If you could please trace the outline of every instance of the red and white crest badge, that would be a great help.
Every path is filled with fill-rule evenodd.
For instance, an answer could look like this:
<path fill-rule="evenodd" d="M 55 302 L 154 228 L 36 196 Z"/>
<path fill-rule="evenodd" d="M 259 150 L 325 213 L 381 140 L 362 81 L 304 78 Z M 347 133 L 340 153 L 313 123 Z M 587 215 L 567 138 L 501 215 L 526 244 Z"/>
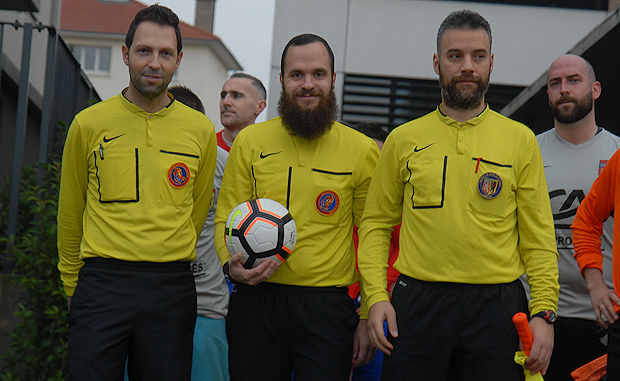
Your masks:
<path fill-rule="evenodd" d="M 336 192 L 329 190 L 325 190 L 320 193 L 317 197 L 315 201 L 315 207 L 319 213 L 325 216 L 329 216 L 335 213 L 339 206 L 339 198 Z"/>

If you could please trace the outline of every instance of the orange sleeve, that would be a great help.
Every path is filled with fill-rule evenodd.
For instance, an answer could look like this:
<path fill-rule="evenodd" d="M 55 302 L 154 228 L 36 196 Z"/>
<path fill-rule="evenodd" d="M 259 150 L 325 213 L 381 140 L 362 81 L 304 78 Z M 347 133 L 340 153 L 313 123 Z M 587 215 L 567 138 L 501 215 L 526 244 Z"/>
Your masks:
<path fill-rule="evenodd" d="M 597 268 L 602 270 L 603 257 L 601 251 L 601 236 L 603 233 L 603 224 L 614 211 L 614 204 L 616 192 L 616 182 L 619 158 L 619 151 L 612 156 L 602 172 L 593 184 L 589 193 L 581 203 L 579 207 L 573 223 L 571 226 L 575 253 L 574 255 L 578 263 L 582 275 L 585 268 Z"/>

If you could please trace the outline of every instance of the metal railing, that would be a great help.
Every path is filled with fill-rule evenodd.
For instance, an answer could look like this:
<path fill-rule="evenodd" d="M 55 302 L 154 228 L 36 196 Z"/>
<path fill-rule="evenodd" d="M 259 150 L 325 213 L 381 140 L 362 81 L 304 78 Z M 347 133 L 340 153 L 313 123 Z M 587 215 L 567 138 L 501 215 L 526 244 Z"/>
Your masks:
<path fill-rule="evenodd" d="M 59 122 L 69 125 L 74 115 L 82 109 L 99 100 L 99 96 L 76 60 L 54 26 L 15 21 L 16 22 L 0 22 L 0 58 L 2 55 L 4 27 L 12 27 L 16 29 L 23 29 L 23 37 L 19 76 L 14 141 L 12 157 L 5 158 L 12 161 L 6 234 L 7 238 L 14 237 L 17 232 L 20 184 L 22 176 L 26 128 L 29 111 L 29 76 L 32 45 L 32 35 L 35 30 L 39 32 L 47 31 L 48 36 L 45 66 L 45 78 L 38 143 L 37 162 L 46 163 L 52 155 L 55 127 Z M 11 272 L 13 265 L 10 241 L 4 253 L 2 272 Z M 2 59 L 0 59 L 0 81 L 2 72 Z M 39 173 L 37 182 L 40 183 L 42 174 Z M 7 154 L 0 151 L 0 157 Z"/>

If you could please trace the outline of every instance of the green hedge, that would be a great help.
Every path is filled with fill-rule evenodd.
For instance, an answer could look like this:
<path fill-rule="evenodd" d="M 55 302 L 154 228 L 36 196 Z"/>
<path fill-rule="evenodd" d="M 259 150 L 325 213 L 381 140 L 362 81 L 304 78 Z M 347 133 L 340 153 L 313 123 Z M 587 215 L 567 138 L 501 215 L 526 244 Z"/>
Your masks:
<path fill-rule="evenodd" d="M 21 185 L 17 235 L 13 245 L 14 274 L 19 275 L 19 287 L 22 291 L 18 297 L 18 308 L 15 313 L 19 320 L 16 328 L 10 335 L 10 350 L 2 359 L 0 380 L 64 380 L 66 363 L 68 331 L 68 315 L 65 296 L 57 269 L 58 257 L 56 242 L 56 220 L 60 172 L 59 153 L 55 162 L 24 168 Z M 0 221 L 2 231 L 6 231 L 6 218 L 9 186 L 5 186 L 0 199 L 1 212 Z M 42 184 L 36 185 L 37 170 L 42 170 Z M 0 243 L 4 252 L 8 240 L 4 239 Z M 58 136 L 63 142 L 65 133 Z"/>

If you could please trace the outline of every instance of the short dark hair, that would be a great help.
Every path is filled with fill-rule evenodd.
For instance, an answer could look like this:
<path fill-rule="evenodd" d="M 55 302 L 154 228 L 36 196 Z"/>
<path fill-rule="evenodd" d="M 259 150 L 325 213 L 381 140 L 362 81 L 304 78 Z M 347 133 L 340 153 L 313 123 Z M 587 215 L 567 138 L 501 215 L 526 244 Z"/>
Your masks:
<path fill-rule="evenodd" d="M 262 82 L 257 78 L 249 74 L 242 72 L 237 72 L 233 74 L 232 74 L 229 79 L 237 78 L 241 78 L 250 80 L 253 86 L 257 89 L 260 99 L 265 100 L 266 100 L 266 90 Z"/>
<path fill-rule="evenodd" d="M 302 34 L 292 38 L 285 46 L 281 58 L 281 74 L 284 75 L 284 63 L 288 50 L 292 46 L 301 46 L 316 42 L 323 44 L 326 49 L 330 59 L 331 68 L 333 77 L 334 73 L 334 55 L 332 50 L 326 40 L 319 36 L 314 34 Z"/>
<path fill-rule="evenodd" d="M 389 133 L 388 128 L 375 123 L 355 123 L 352 127 L 358 131 L 373 139 L 380 140 L 378 141 L 385 142 Z"/>
<path fill-rule="evenodd" d="M 478 13 L 470 10 L 459 10 L 451 13 L 444 19 L 439 28 L 437 35 L 437 54 L 440 55 L 440 42 L 446 30 L 451 29 L 462 29 L 471 30 L 482 29 L 487 33 L 489 38 L 490 48 L 492 43 L 492 37 L 490 25 L 486 19 Z"/>
<path fill-rule="evenodd" d="M 199 97 L 187 87 L 178 85 L 178 86 L 171 87 L 167 90 L 174 96 L 174 99 L 204 114 L 205 113 L 205 109 Z"/>
<path fill-rule="evenodd" d="M 129 49 L 133 42 L 134 36 L 139 24 L 148 21 L 164 26 L 172 26 L 175 32 L 177 43 L 177 53 L 180 53 L 182 49 L 182 40 L 179 23 L 179 18 L 170 8 L 157 4 L 150 5 L 152 6 L 141 9 L 135 16 L 126 35 L 125 44 Z"/>

